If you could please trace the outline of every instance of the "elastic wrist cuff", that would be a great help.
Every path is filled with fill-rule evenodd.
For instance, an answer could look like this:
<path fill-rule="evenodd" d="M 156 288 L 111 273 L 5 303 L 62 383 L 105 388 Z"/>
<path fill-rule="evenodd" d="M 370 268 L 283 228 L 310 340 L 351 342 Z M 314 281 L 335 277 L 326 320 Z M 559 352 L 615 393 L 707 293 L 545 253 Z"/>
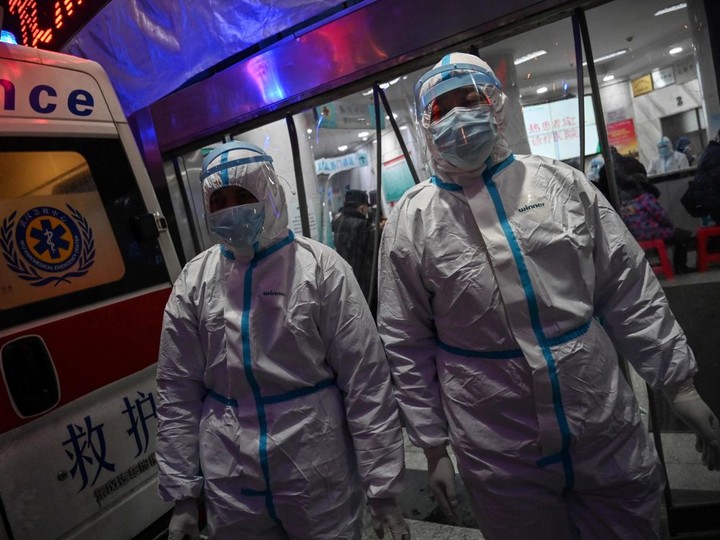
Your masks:
<path fill-rule="evenodd" d="M 447 456 L 448 454 L 446 445 L 432 448 L 427 448 L 423 449 L 426 459 L 437 459 L 444 456 Z"/>

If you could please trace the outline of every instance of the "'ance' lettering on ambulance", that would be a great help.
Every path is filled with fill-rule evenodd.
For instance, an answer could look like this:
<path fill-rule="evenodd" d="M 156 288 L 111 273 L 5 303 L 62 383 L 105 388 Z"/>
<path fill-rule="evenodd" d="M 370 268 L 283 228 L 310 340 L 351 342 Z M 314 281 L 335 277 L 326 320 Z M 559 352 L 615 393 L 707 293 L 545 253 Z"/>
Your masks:
<path fill-rule="evenodd" d="M 40 114 L 52 114 L 57 108 L 57 101 L 58 93 L 56 89 L 51 86 L 43 84 L 39 84 L 31 89 L 28 96 L 28 103 L 33 110 Z M 94 99 L 91 93 L 86 90 L 80 89 L 76 89 L 69 92 L 66 103 L 68 112 L 79 117 L 86 117 L 92 114 L 94 106 Z M 0 79 L 0 86 L 4 91 L 4 97 L 2 101 L 4 111 L 14 111 L 16 107 L 16 88 L 12 81 L 5 79 Z"/>

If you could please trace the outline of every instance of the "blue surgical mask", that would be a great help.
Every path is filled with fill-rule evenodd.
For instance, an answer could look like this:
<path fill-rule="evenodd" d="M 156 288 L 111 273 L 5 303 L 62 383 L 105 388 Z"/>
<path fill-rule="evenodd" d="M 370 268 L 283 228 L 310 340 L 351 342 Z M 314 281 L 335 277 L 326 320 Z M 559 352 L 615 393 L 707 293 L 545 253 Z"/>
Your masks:
<path fill-rule="evenodd" d="M 669 146 L 665 145 L 659 145 L 658 150 L 660 157 L 667 158 L 671 156 L 673 152 L 673 151 Z"/>
<path fill-rule="evenodd" d="M 260 235 L 263 229 L 264 219 L 264 203 L 252 203 L 228 208 L 217 211 L 208 216 L 208 224 L 210 231 L 231 246 L 238 248 L 252 247 L 254 251 L 258 249 Z"/>
<path fill-rule="evenodd" d="M 498 137 L 497 124 L 490 105 L 482 105 L 471 108 L 455 108 L 437 121 L 430 124 L 429 131 L 437 148 L 443 159 L 462 170 L 470 171 L 480 168 L 491 154 Z"/>

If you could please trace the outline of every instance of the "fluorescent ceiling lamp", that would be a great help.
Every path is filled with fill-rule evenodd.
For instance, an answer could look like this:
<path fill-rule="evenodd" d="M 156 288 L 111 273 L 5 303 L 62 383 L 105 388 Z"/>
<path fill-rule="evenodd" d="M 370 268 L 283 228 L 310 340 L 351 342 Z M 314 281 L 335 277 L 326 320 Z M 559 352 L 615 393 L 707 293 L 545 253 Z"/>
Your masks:
<path fill-rule="evenodd" d="M 665 14 L 682 9 L 686 7 L 686 3 L 681 3 L 665 8 L 661 9 L 654 13 L 654 16 L 659 16 Z"/>
<path fill-rule="evenodd" d="M 604 56 L 599 57 L 594 59 L 594 62 L 597 63 L 621 56 L 627 53 L 629 51 L 626 49 L 622 49 Z M 583 62 L 583 66 L 587 66 L 587 62 Z"/>
<path fill-rule="evenodd" d="M 348 146 L 347 145 L 344 145 L 337 147 L 337 150 L 342 152 L 346 150 L 347 150 Z"/>
<path fill-rule="evenodd" d="M 539 87 L 536 92 L 539 94 L 542 94 L 548 91 L 548 88 L 546 87 Z"/>
<path fill-rule="evenodd" d="M 514 62 L 514 65 L 518 65 L 538 57 L 548 53 L 546 50 L 538 50 L 533 52 L 516 59 Z"/>
<path fill-rule="evenodd" d="M 683 51 L 682 47 L 675 47 L 667 51 L 670 53 L 668 54 L 674 55 L 678 54 Z"/>
<path fill-rule="evenodd" d="M 358 132 L 358 137 L 363 138 L 363 137 L 367 137 L 369 136 L 369 132 L 368 131 Z"/>
<path fill-rule="evenodd" d="M 614 80 L 614 75 L 610 74 L 608 75 L 606 75 L 603 79 L 604 82 L 608 82 Z"/>

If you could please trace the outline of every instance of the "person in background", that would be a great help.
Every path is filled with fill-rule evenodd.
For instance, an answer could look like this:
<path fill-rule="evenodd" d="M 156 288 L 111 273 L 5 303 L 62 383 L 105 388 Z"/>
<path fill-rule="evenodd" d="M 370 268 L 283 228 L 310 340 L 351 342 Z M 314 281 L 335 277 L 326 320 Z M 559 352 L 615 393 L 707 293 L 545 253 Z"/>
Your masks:
<path fill-rule="evenodd" d="M 695 269 L 687 266 L 687 255 L 692 236 L 692 232 L 675 227 L 669 215 L 653 194 L 647 192 L 642 183 L 646 179 L 641 175 L 635 175 L 628 177 L 619 175 L 616 179 L 620 190 L 621 205 L 620 214 L 624 222 L 636 240 L 641 241 L 660 239 L 673 246 L 673 267 L 676 274 L 694 273 Z"/>
<path fill-rule="evenodd" d="M 691 142 L 689 138 L 685 136 L 683 136 L 677 139 L 676 147 L 677 151 L 682 153 L 686 156 L 689 166 L 693 166 L 695 160 L 694 156 L 692 152 Z"/>
<path fill-rule="evenodd" d="M 233 142 L 221 145 L 204 159 L 201 177 L 208 227 L 219 243 L 190 260 L 175 283 L 165 310 L 157 372 L 158 402 L 157 454 L 160 497 L 176 503 L 169 527 L 169 540 L 198 537 L 197 500 L 204 492 L 211 538 L 215 540 L 361 539 L 365 496 L 379 538 L 387 526 L 394 540 L 411 538 L 394 498 L 399 493 L 404 472 L 403 438 L 384 352 L 371 314 L 348 264 L 329 247 L 289 232 L 285 197 L 268 154 L 252 144 Z"/>
<path fill-rule="evenodd" d="M 715 225 L 720 225 L 720 129 L 717 134 L 708 144 L 699 157 L 695 174 L 685 193 L 681 198 L 681 202 L 690 215 L 697 217 L 710 217 Z M 712 251 L 718 251 L 720 246 L 712 245 Z"/>
<path fill-rule="evenodd" d="M 667 136 L 663 136 L 657 144 L 658 156 L 652 160 L 647 170 L 647 175 L 649 176 L 666 173 L 677 170 L 688 168 L 689 166 L 687 158 L 683 153 L 674 150 L 672 142 Z"/>
<path fill-rule="evenodd" d="M 335 249 L 351 266 L 365 298 L 369 297 L 373 255 L 374 239 L 374 231 L 373 224 L 368 217 L 369 207 L 369 197 L 366 191 L 360 190 L 348 190 L 345 195 L 343 207 L 333 222 L 334 242 Z"/>
<path fill-rule="evenodd" d="M 604 160 L 601 154 L 593 157 L 590 163 L 589 169 L 587 175 L 588 180 L 594 183 L 597 183 L 599 179 L 599 173 L 601 168 L 604 164 Z"/>
<path fill-rule="evenodd" d="M 618 351 L 652 387 L 665 393 L 674 411 L 698 437 L 703 462 L 712 470 L 720 468 L 720 428 L 718 420 L 692 385 L 698 364 L 642 251 L 618 215 L 581 172 L 549 158 L 512 154 L 505 137 L 507 100 L 490 65 L 474 55 L 452 52 L 419 79 L 415 87 L 416 115 L 434 176 L 407 190 L 390 215 L 382 235 L 378 324 L 388 356 L 396 394 L 411 442 L 425 451 L 431 490 L 445 512 L 452 516 L 456 498 L 453 464 L 446 449 L 450 443 L 477 522 L 486 539 L 659 538 L 663 471 L 647 428 L 642 421 L 634 392 L 619 369 Z"/>
<path fill-rule="evenodd" d="M 656 198 L 660 198 L 660 190 L 650 182 L 648 181 L 646 169 L 638 159 L 630 155 L 621 155 L 614 146 L 611 146 L 612 161 L 614 168 L 617 183 L 617 177 L 628 177 L 633 175 L 637 178 L 643 178 L 639 181 L 646 192 L 650 193 Z M 610 200 L 607 172 L 605 165 L 600 166 L 599 175 L 596 185 L 606 198 Z"/>

